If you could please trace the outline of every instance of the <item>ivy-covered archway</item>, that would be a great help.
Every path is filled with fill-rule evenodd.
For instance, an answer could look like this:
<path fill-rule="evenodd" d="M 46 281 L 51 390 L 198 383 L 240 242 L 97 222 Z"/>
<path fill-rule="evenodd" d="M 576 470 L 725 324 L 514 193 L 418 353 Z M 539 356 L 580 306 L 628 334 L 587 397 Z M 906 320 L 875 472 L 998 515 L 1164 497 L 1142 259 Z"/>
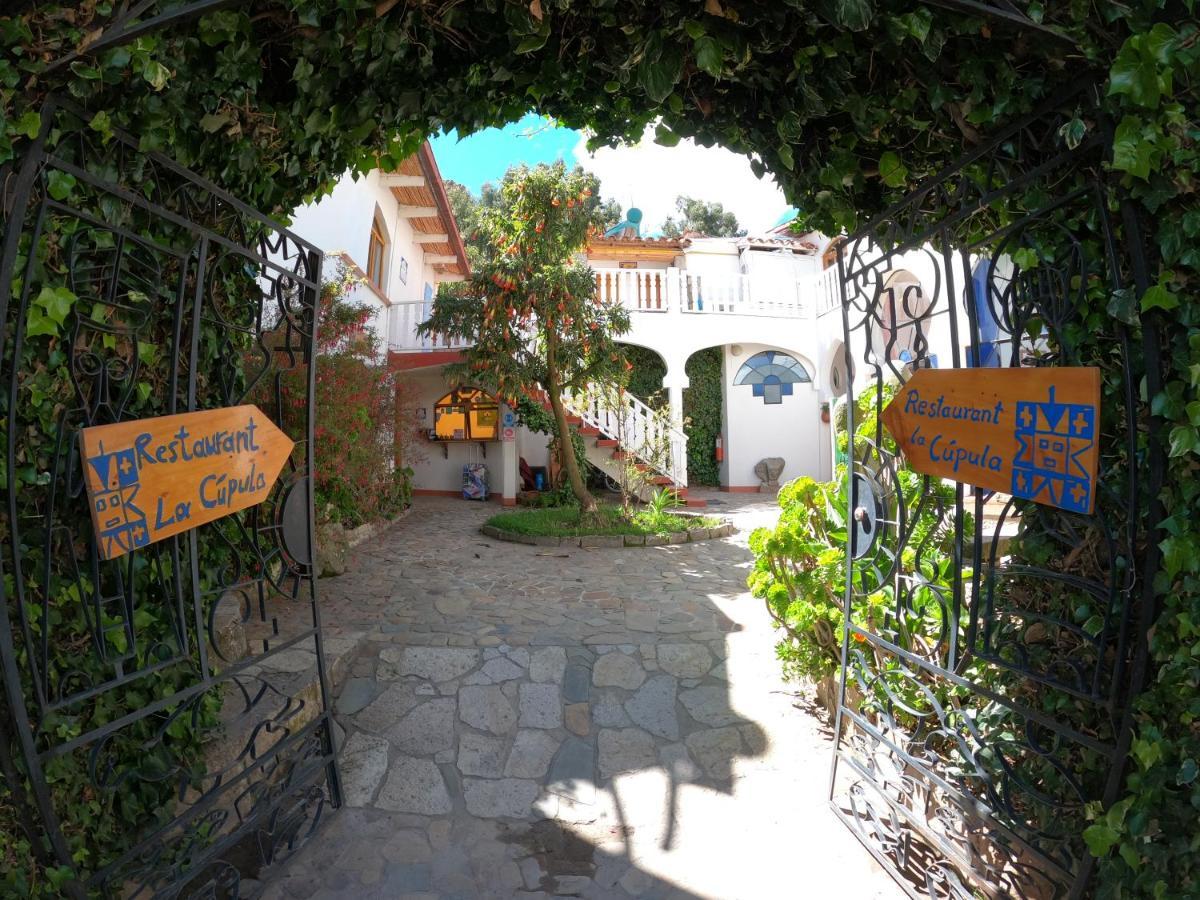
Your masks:
<path fill-rule="evenodd" d="M 517 119 L 532 107 L 595 133 L 599 142 L 639 137 L 649 124 L 665 144 L 686 136 L 753 155 L 755 168 L 775 174 L 808 225 L 833 233 L 859 225 L 986 138 L 1082 77 L 1100 85 L 1101 105 L 1062 124 L 1063 140 L 1075 146 L 1097 131 L 1099 115 L 1112 124 L 1106 166 L 1109 182 L 1128 198 L 1120 227 L 1142 226 L 1146 277 L 1138 290 L 1086 297 L 1079 353 L 1101 361 L 1115 350 L 1112 322 L 1160 328 L 1163 337 L 1162 390 L 1147 398 L 1141 421 L 1147 439 L 1169 442 L 1170 466 L 1155 515 L 1161 563 L 1154 566 L 1150 689 L 1139 702 L 1130 770 L 1120 800 L 1087 830 L 1105 888 L 1150 895 L 1195 890 L 1193 805 L 1200 742 L 1189 725 L 1197 668 L 1192 622 L 1200 620 L 1200 534 L 1192 516 L 1200 494 L 1200 304 L 1191 303 L 1200 266 L 1200 215 L 1195 206 L 1198 28 L 1189 4 L 1159 0 L 1141 5 L 941 3 L 795 1 L 767 4 L 723 0 L 650 2 L 550 0 L 407 4 L 388 0 L 288 0 L 88 3 L 17 3 L 0 18 L 0 162 L 6 210 L 14 171 L 39 131 L 42 102 L 55 91 L 83 107 L 86 137 L 106 145 L 118 125 L 135 135 L 143 150 L 161 150 L 257 208 L 282 215 L 348 169 L 388 165 L 410 154 L 427 134 L 445 127 L 464 133 Z M 37 452 L 6 466 L 6 516 L 23 515 L 12 479 L 39 476 Z M 1020 214 L 1019 199 L 986 212 L 991 228 Z M 29 402 L 39 388 L 33 377 L 4 402 Z M 22 248 L 42 266 L 44 248 Z M 963 219 L 961 238 L 970 239 L 973 221 Z M 6 306 L 4 353 L 12 330 Z M 973 175 L 984 183 L 994 175 L 982 168 Z"/>

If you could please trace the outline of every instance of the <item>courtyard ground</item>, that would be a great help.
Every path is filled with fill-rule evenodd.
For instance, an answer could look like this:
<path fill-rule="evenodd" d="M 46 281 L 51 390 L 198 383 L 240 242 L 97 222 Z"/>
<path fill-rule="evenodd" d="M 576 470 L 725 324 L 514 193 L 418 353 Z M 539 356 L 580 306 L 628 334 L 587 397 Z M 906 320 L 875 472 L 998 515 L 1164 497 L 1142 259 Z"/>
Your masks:
<path fill-rule="evenodd" d="M 345 730 L 341 768 L 347 802 L 296 857 L 266 874 L 266 898 L 496 898 L 557 896 L 671 898 L 891 898 L 903 895 L 826 807 L 831 735 L 797 687 L 781 680 L 770 619 L 744 586 L 751 559 L 745 540 L 752 526 L 773 522 L 779 508 L 764 498 L 710 494 L 713 513 L 730 516 L 740 529 L 733 537 L 690 545 L 621 549 L 552 548 L 503 543 L 482 536 L 477 529 L 496 507 L 456 500 L 419 498 L 409 516 L 354 551 L 348 574 L 319 584 L 327 636 L 366 634 L 337 691 L 336 717 Z"/>

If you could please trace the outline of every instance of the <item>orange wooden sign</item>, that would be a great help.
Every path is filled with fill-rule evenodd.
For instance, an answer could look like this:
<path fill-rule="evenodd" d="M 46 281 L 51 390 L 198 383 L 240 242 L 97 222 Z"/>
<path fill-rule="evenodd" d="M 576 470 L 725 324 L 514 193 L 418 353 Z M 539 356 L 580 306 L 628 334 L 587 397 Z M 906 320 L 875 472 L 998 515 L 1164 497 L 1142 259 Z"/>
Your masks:
<path fill-rule="evenodd" d="M 1085 514 L 1093 512 L 1097 469 L 1100 390 L 1099 368 L 1013 368 L 919 369 L 899 390 L 880 418 L 901 449 L 911 468 L 920 473 L 950 479 Z"/>
<path fill-rule="evenodd" d="M 80 440 L 86 487 L 101 558 L 108 560 L 264 501 L 295 445 L 256 405 L 245 405 L 123 422 L 82 429 Z"/>

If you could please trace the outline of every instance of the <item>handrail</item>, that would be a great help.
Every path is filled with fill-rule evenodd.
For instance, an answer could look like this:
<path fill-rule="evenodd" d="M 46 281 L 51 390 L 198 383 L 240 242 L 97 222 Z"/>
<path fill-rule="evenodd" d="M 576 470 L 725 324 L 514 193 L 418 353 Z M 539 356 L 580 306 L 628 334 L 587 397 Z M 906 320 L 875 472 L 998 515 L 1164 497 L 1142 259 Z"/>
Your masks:
<path fill-rule="evenodd" d="M 687 488 L 687 437 L 681 428 L 672 424 L 661 411 L 656 410 L 628 392 L 590 390 L 564 397 L 564 405 L 575 415 L 609 439 L 617 440 L 621 449 L 631 453 L 652 470 L 671 479 L 677 487 Z"/>

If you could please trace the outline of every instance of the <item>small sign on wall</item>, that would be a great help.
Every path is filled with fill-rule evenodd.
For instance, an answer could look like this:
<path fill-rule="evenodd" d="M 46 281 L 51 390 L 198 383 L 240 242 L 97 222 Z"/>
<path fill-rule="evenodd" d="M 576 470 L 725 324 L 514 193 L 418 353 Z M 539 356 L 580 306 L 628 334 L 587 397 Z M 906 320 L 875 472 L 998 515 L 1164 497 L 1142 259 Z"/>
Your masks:
<path fill-rule="evenodd" d="M 516 436 L 514 427 L 503 427 L 501 434 L 501 440 L 504 442 L 509 442 L 514 441 Z"/>
<path fill-rule="evenodd" d="M 619 261 L 619 269 L 638 269 L 638 261 Z"/>
<path fill-rule="evenodd" d="M 122 422 L 82 429 L 79 437 L 85 484 L 100 556 L 107 561 L 148 545 L 265 501 L 295 444 L 255 405 L 232 407 Z"/>

